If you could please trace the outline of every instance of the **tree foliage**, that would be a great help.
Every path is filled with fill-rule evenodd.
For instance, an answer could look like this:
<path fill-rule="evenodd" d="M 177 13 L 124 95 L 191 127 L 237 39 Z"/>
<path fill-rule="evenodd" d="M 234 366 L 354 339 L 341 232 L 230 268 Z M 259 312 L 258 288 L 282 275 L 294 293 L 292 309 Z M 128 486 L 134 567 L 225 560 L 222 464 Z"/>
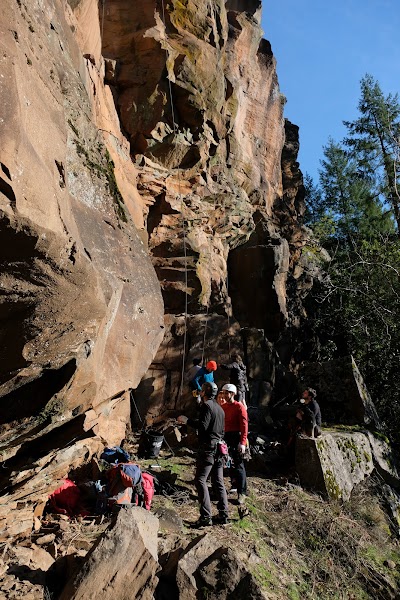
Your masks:
<path fill-rule="evenodd" d="M 374 178 L 379 195 L 383 196 L 393 213 L 397 226 L 397 231 L 400 236 L 399 158 L 400 142 L 400 106 L 398 94 L 384 96 L 379 84 L 372 76 L 367 74 L 361 81 L 361 96 L 358 106 L 360 116 L 353 122 L 345 121 L 344 123 L 348 130 L 348 136 L 345 141 L 346 145 L 351 149 L 362 171 L 370 178 Z"/>
<path fill-rule="evenodd" d="M 319 341 L 317 358 L 323 360 L 352 353 L 359 364 L 367 384 L 389 433 L 400 443 L 400 393 L 397 381 L 400 353 L 400 204 L 397 190 L 400 137 L 400 106 L 397 94 L 384 96 L 377 82 L 367 74 L 361 82 L 360 115 L 354 122 L 345 122 L 349 135 L 341 144 L 329 139 L 321 164 L 319 186 L 307 176 L 305 182 L 307 207 L 306 222 L 331 256 L 324 281 L 316 284 L 311 295 L 314 333 Z"/>

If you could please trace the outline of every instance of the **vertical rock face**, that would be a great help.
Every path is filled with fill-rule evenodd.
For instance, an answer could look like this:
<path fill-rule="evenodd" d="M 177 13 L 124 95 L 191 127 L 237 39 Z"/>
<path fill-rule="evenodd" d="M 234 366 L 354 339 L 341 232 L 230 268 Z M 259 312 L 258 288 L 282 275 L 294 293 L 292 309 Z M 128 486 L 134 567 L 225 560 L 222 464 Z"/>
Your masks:
<path fill-rule="evenodd" d="M 322 363 L 311 363 L 302 368 L 301 375 L 304 384 L 318 388 L 321 407 L 325 421 L 329 423 L 365 424 L 376 429 L 381 429 L 381 423 L 375 407 L 361 374 L 353 357 L 351 356 Z"/>
<path fill-rule="evenodd" d="M 34 466 L 50 448 L 57 451 L 71 439 L 98 436 L 110 443 L 121 441 L 129 415 L 129 389 L 139 387 L 135 396 L 144 412 L 151 408 L 153 416 L 184 401 L 180 393 L 183 365 L 195 357 L 223 359 L 233 348 L 246 352 L 254 380 L 274 379 L 276 356 L 288 366 L 293 359 L 297 328 L 303 314 L 298 292 L 303 274 L 297 263 L 304 237 L 298 219 L 302 212 L 302 184 L 297 162 L 297 128 L 283 121 L 284 98 L 280 95 L 271 47 L 261 36 L 261 2 L 233 0 L 143 0 L 139 8 L 130 0 L 43 0 L 32 5 L 22 0 L 5 0 L 1 6 L 0 171 L 1 295 L 0 423 L 4 425 L 0 447 L 8 452 L 1 487 L 12 486 L 26 456 Z"/>
<path fill-rule="evenodd" d="M 112 85 L 123 127 L 129 136 L 132 154 L 138 173 L 138 188 L 145 204 L 145 225 L 149 249 L 162 288 L 166 314 L 166 335 L 151 369 L 135 395 L 143 410 L 150 405 L 159 413 L 161 402 L 168 409 L 182 401 L 180 386 L 183 359 L 221 357 L 234 348 L 247 352 L 239 330 L 244 327 L 262 329 L 266 338 L 275 342 L 281 339 L 288 326 L 296 325 L 288 311 L 287 282 L 294 268 L 304 236 L 297 220 L 302 211 L 302 182 L 296 159 L 298 147 L 296 127 L 286 124 L 288 143 L 285 147 L 284 99 L 280 93 L 270 44 L 261 37 L 261 2 L 222 2 L 173 1 L 164 7 L 154 0 L 145 2 L 139 15 L 127 0 L 119 0 L 105 9 L 103 53 L 114 65 Z M 292 348 L 286 350 L 289 360 Z"/>
<path fill-rule="evenodd" d="M 134 168 L 129 155 L 129 145 L 122 136 L 110 89 L 104 89 L 104 64 L 100 59 L 101 41 L 97 2 L 79 3 L 90 28 L 77 19 L 68 3 L 53 0 L 30 3 L 17 0 L 5 0 L 0 6 L 0 239 L 0 320 L 0 445 L 4 467 L 0 479 L 0 490 L 8 494 L 6 503 L 0 507 L 0 529 L 5 536 L 11 523 L 31 527 L 35 500 L 44 498 L 77 463 L 62 461 L 59 471 L 44 466 L 56 462 L 66 446 L 79 457 L 78 464 L 91 457 L 80 446 L 84 440 L 98 434 L 96 452 L 106 443 L 119 443 L 124 436 L 130 410 L 128 389 L 136 386 L 155 355 L 163 335 L 163 304 L 159 283 L 145 247 L 134 223 L 138 221 L 133 205 Z M 24 506 L 24 519 L 16 518 L 13 511 Z M 29 484 L 37 471 L 42 473 L 32 489 Z"/>
<path fill-rule="evenodd" d="M 106 110 L 95 106 L 106 96 L 99 92 L 96 100 L 91 74 L 93 64 L 98 71 L 102 67 L 91 54 L 86 60 L 71 33 L 79 27 L 71 12 L 64 13 L 62 2 L 45 2 L 30 6 L 10 1 L 2 3 L 2 71 L 0 135 L 1 159 L 0 226 L 3 243 L 0 251 L 1 269 L 1 328 L 2 344 L 0 368 L 1 419 L 3 423 L 19 417 L 30 417 L 45 407 L 53 393 L 59 393 L 65 409 L 83 412 L 137 384 L 157 349 L 163 334 L 163 304 L 154 270 L 116 182 L 113 162 L 100 131 L 98 113 Z M 33 401 L 26 405 L 25 386 L 40 378 L 45 384 L 49 373 L 60 372 L 59 384 L 64 390 L 37 385 Z M 100 31 L 96 3 L 85 2 L 85 6 L 97 18 L 89 33 L 100 51 Z M 65 375 L 66 365 L 70 365 L 67 379 Z"/>

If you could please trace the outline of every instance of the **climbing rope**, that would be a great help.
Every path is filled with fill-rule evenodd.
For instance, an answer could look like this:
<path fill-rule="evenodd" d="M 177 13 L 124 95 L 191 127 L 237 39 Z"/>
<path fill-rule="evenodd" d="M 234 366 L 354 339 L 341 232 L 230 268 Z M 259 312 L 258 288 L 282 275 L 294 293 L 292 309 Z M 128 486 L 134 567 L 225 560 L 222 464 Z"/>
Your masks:
<path fill-rule="evenodd" d="M 230 324 L 231 300 L 229 294 L 229 284 L 228 267 L 228 263 L 227 266 L 226 286 L 227 294 L 227 298 L 229 298 L 229 306 L 227 307 L 227 311 L 228 331 L 228 343 L 229 357 L 231 353 Z"/>
<path fill-rule="evenodd" d="M 228 341 L 229 355 L 231 352 L 230 326 L 230 316 L 231 304 L 229 296 L 228 268 L 227 266 L 226 286 L 227 298 L 229 298 L 229 306 L 226 311 L 228 323 Z M 206 343 L 207 328 L 208 322 L 209 312 L 209 308 L 211 297 L 211 290 L 210 292 L 210 298 L 207 303 L 206 316 L 204 330 L 202 346 L 202 352 L 201 361 L 204 365 L 204 359 Z M 217 176 L 217 183 L 222 184 L 222 174 L 220 171 Z M 214 197 L 214 203 L 213 214 L 217 213 L 216 212 L 216 201 Z M 210 239 L 209 250 L 211 259 L 211 241 Z M 219 162 L 214 166 L 219 167 L 223 164 Z M 210 194 L 213 194 L 213 192 L 207 185 Z"/>
<path fill-rule="evenodd" d="M 208 322 L 209 304 L 209 302 L 207 302 L 206 316 L 204 328 L 203 340 L 202 345 L 202 349 L 201 364 L 204 364 L 204 356 L 205 352 L 206 338 Z"/>
<path fill-rule="evenodd" d="M 105 0 L 102 0 L 102 17 L 101 36 L 101 55 L 102 53 L 103 37 L 104 29 L 104 25 L 105 7 Z"/>
<path fill-rule="evenodd" d="M 183 393 L 185 369 L 186 350 L 187 340 L 188 303 L 188 280 L 187 257 L 187 234 L 184 213 L 184 206 L 181 184 L 181 177 L 180 170 L 178 167 L 178 187 L 180 196 L 182 221 L 183 239 L 184 269 L 185 297 L 184 335 L 182 356 L 181 377 L 179 392 L 175 405 L 181 397 Z M 171 78 L 167 77 L 169 90 L 170 101 L 172 116 L 174 136 L 177 134 L 177 125 L 175 119 L 175 111 L 172 92 Z M 165 9 L 164 0 L 162 0 L 162 16 L 165 32 L 166 28 Z M 166 57 L 168 61 L 168 54 L 166 46 L 165 49 Z"/>
<path fill-rule="evenodd" d="M 181 378 L 179 392 L 175 405 L 182 397 L 184 386 L 185 364 L 187 344 L 188 314 L 188 278 L 187 255 L 187 231 L 184 213 L 185 206 L 183 201 L 181 175 L 180 169 L 178 167 L 178 186 L 180 198 L 182 219 L 183 241 L 184 266 L 185 300 L 184 323 L 184 333 L 182 357 Z M 174 135 L 177 136 L 177 126 L 175 118 L 175 110 L 172 91 L 171 79 L 167 76 Z M 207 303 L 206 316 L 204 328 L 202 347 L 202 364 L 204 360 L 208 323 L 209 315 L 209 309 L 210 299 Z M 231 350 L 230 329 L 230 306 L 227 311 L 228 323 L 228 338 L 229 354 Z M 165 5 L 164 0 L 161 1 L 162 9 L 162 18 L 165 32 L 166 30 Z M 168 54 L 167 47 L 165 47 L 166 57 L 168 61 Z M 227 279 L 227 294 L 228 292 L 228 277 Z M 213 10 L 213 6 L 211 2 L 211 10 Z M 215 200 L 214 202 L 214 213 L 215 211 Z M 103 11 L 104 5 L 105 0 L 103 0 Z"/>

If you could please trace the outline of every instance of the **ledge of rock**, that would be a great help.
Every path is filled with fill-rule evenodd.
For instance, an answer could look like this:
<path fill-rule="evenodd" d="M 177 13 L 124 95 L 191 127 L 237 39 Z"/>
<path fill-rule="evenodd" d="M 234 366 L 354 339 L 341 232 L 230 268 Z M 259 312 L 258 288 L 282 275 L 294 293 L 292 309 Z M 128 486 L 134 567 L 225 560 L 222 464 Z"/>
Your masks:
<path fill-rule="evenodd" d="M 392 485 L 398 488 L 399 481 L 390 447 L 387 442 L 367 431 L 334 431 L 324 430 L 321 436 L 317 439 L 300 436 L 296 438 L 296 469 L 299 475 L 302 486 L 317 491 L 335 500 L 348 500 L 354 487 L 372 473 L 375 468 Z"/>

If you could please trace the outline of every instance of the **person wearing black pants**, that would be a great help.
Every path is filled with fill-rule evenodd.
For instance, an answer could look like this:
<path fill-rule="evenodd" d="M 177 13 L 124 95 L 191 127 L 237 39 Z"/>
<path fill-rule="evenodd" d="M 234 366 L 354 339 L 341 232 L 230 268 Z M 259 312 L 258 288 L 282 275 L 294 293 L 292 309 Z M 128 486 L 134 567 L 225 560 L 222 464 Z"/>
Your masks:
<path fill-rule="evenodd" d="M 225 432 L 225 436 L 224 438 L 228 446 L 230 459 L 231 457 L 230 475 L 233 487 L 237 489 L 238 499 L 243 500 L 242 496 L 247 495 L 247 480 L 243 456 L 238 449 L 240 442 L 241 434 L 238 432 Z"/>
<path fill-rule="evenodd" d="M 199 411 L 199 416 L 197 420 L 189 419 L 182 415 L 177 418 L 179 423 L 186 423 L 198 430 L 199 451 L 197 455 L 195 481 L 200 507 L 200 517 L 195 526 L 202 527 L 213 524 L 210 499 L 207 480 L 211 473 L 213 488 L 217 494 L 219 515 L 218 519 L 214 519 L 214 523 L 225 524 L 228 519 L 228 500 L 223 478 L 223 458 L 219 455 L 218 442 L 223 439 L 225 418 L 223 409 L 215 402 L 218 389 L 214 382 L 205 382 L 201 388 L 200 395 L 202 402 Z"/>
<path fill-rule="evenodd" d="M 244 457 L 248 432 L 248 418 L 247 411 L 243 404 L 235 401 L 235 396 L 237 392 L 236 386 L 232 384 L 225 384 L 221 390 L 224 395 L 225 403 L 222 404 L 222 408 L 225 414 L 225 432 L 224 437 L 229 449 L 229 454 L 232 460 L 231 471 L 231 478 L 233 486 L 237 489 L 239 505 L 244 505 L 247 492 L 247 481 L 244 463 Z"/>

